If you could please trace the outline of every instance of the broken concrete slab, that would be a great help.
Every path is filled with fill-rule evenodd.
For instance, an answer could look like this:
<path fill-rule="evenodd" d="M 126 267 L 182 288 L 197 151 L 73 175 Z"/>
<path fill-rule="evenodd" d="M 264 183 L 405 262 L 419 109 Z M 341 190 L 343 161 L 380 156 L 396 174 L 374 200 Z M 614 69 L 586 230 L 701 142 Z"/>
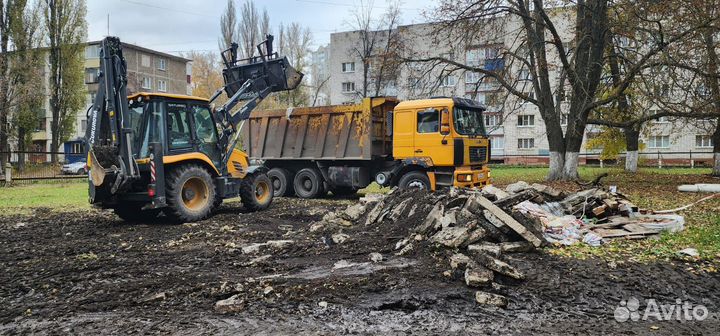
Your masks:
<path fill-rule="evenodd" d="M 506 297 L 496 294 L 481 291 L 477 291 L 475 295 L 475 299 L 478 304 L 487 305 L 491 305 L 503 308 L 507 307 L 508 303 L 508 299 Z"/>
<path fill-rule="evenodd" d="M 509 193 L 514 194 L 530 188 L 530 186 L 527 182 L 523 181 L 518 181 L 518 182 L 508 185 L 505 190 Z"/>
<path fill-rule="evenodd" d="M 226 299 L 222 300 L 216 302 L 214 308 L 216 312 L 223 313 L 228 313 L 241 311 L 245 307 L 244 301 L 238 293 Z"/>
<path fill-rule="evenodd" d="M 453 270 L 458 269 L 464 269 L 468 264 L 472 262 L 472 259 L 466 255 L 461 253 L 455 253 L 449 258 L 450 264 L 450 266 Z"/>
<path fill-rule="evenodd" d="M 489 269 L 498 273 L 515 279 L 522 280 L 525 278 L 524 274 L 507 263 L 495 257 L 486 254 L 480 253 L 475 253 L 474 256 L 476 261 L 483 266 Z"/>
<path fill-rule="evenodd" d="M 243 254 L 251 254 L 259 252 L 268 248 L 275 249 L 281 249 L 293 244 L 294 244 L 294 240 L 272 240 L 264 243 L 255 243 L 244 246 L 242 249 Z"/>
<path fill-rule="evenodd" d="M 396 221 L 401 218 L 401 217 L 405 210 L 412 200 L 412 198 L 409 198 L 396 205 L 389 214 L 388 217 L 391 221 Z"/>
<path fill-rule="evenodd" d="M 492 185 L 488 185 L 484 187 L 481 190 L 483 194 L 493 195 L 491 196 L 493 196 L 495 200 L 500 200 L 510 196 L 510 194 L 503 190 Z"/>
<path fill-rule="evenodd" d="M 538 247 L 542 245 L 543 241 L 532 233 L 524 226 L 518 222 L 504 211 L 498 207 L 486 198 L 481 196 L 476 196 L 472 198 L 481 206 L 491 213 L 506 225 L 526 240 L 533 244 L 534 246 Z"/>
<path fill-rule="evenodd" d="M 529 242 L 523 241 L 516 242 L 500 242 L 499 246 L 502 253 L 506 253 L 527 252 L 532 250 L 535 248 Z"/>
<path fill-rule="evenodd" d="M 484 267 L 472 263 L 465 269 L 465 281 L 467 286 L 477 288 L 482 287 L 491 283 L 494 279 L 494 275 L 492 271 Z"/>
<path fill-rule="evenodd" d="M 501 247 L 497 244 L 489 242 L 481 242 L 477 244 L 468 245 L 468 251 L 474 253 L 482 253 L 490 255 L 495 257 L 499 257 L 502 251 Z"/>
<path fill-rule="evenodd" d="M 484 239 L 487 236 L 487 232 L 484 228 L 480 227 L 476 227 L 476 228 L 471 230 L 469 234 L 468 239 L 462 244 L 466 246 L 472 244 L 473 244 Z"/>
<path fill-rule="evenodd" d="M 357 203 L 355 204 L 350 206 L 345 209 L 345 211 L 340 214 L 342 218 L 352 221 L 356 221 L 357 220 L 364 214 L 366 210 L 366 206 L 362 203 Z"/>
<path fill-rule="evenodd" d="M 384 210 L 385 202 L 386 201 L 382 200 L 378 202 L 377 203 L 368 214 L 365 223 L 365 225 L 369 225 L 376 222 L 383 211 Z"/>
<path fill-rule="evenodd" d="M 383 261 L 384 258 L 383 255 L 377 252 L 373 252 L 369 254 L 369 258 L 371 261 L 376 263 L 379 262 Z"/>
<path fill-rule="evenodd" d="M 336 233 L 338 234 L 333 234 L 331 237 L 334 243 L 337 244 L 341 244 L 348 240 L 350 237 L 349 235 L 341 233 Z"/>
<path fill-rule="evenodd" d="M 455 248 L 461 246 L 469 237 L 468 229 L 464 227 L 446 227 L 441 230 L 431 237 L 430 241 L 446 246 Z"/>

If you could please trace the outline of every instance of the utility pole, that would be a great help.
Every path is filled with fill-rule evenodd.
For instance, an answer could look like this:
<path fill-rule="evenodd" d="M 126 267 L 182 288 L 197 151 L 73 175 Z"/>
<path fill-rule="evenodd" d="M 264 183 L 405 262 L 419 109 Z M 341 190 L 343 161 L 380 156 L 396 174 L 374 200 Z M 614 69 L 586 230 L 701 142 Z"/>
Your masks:
<path fill-rule="evenodd" d="M 105 36 L 110 36 L 110 15 L 108 12 L 107 17 L 107 35 Z"/>

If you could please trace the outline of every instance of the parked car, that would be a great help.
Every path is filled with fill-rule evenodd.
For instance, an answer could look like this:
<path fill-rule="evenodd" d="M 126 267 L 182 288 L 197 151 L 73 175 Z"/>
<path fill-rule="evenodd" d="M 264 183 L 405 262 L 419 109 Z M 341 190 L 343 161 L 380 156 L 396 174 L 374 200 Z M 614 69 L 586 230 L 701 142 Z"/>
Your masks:
<path fill-rule="evenodd" d="M 82 175 L 87 174 L 88 170 L 87 171 L 87 166 L 85 161 L 80 161 L 76 162 L 67 164 L 64 164 L 61 169 L 62 174 L 71 175 Z"/>

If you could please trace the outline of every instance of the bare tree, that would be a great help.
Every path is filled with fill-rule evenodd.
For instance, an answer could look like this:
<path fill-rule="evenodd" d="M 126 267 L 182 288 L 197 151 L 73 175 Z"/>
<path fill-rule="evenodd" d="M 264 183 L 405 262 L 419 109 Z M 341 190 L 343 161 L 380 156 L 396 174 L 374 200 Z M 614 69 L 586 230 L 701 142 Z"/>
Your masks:
<path fill-rule="evenodd" d="M 266 9 L 263 9 L 261 14 L 257 8 L 253 0 L 247 0 L 241 7 L 237 35 L 239 47 L 239 52 L 241 56 L 246 58 L 254 55 L 256 46 L 265 39 L 265 37 L 270 31 L 270 19 Z"/>
<path fill-rule="evenodd" d="M 534 105 L 539 112 L 546 126 L 546 134 L 550 151 L 550 169 L 547 180 L 570 180 L 578 178 L 577 165 L 589 115 L 592 110 L 615 101 L 624 93 L 639 73 L 648 67 L 652 58 L 671 44 L 676 43 L 700 26 L 706 26 L 707 21 L 691 27 L 668 27 L 664 25 L 665 18 L 652 17 L 644 10 L 656 1 L 637 1 L 633 15 L 638 15 L 656 31 L 653 35 L 660 38 L 657 43 L 645 49 L 627 69 L 613 91 L 601 97 L 597 95 L 606 62 L 607 35 L 611 25 L 608 16 L 609 5 L 614 4 L 609 0 L 579 0 L 575 2 L 532 0 L 443 0 L 433 16 L 443 20 L 436 33 L 455 39 L 468 46 L 480 41 L 488 40 L 488 33 L 504 37 L 502 55 L 506 66 L 489 69 L 484 66 L 471 66 L 442 57 L 429 57 L 412 61 L 445 63 L 466 71 L 475 72 L 494 79 L 515 99 Z M 569 95 L 566 132 L 562 128 L 558 96 Z M 568 20 L 574 24 L 567 27 L 557 25 Z M 550 78 L 561 78 L 562 82 L 553 82 Z"/>
<path fill-rule="evenodd" d="M 388 83 L 396 80 L 401 61 L 398 51 L 401 47 L 401 35 L 398 29 L 400 14 L 399 2 L 393 2 L 379 20 L 374 20 L 374 2 L 370 0 L 361 0 L 357 7 L 353 9 L 350 25 L 359 35 L 356 44 L 352 49 L 351 56 L 358 58 L 362 65 L 362 89 L 359 93 L 364 97 L 371 95 L 380 95 L 382 90 Z"/>
<path fill-rule="evenodd" d="M 238 28 L 237 15 L 237 11 L 235 7 L 235 0 L 228 0 L 224 11 L 220 19 L 221 36 L 219 39 L 219 47 L 221 52 L 230 48 L 231 44 L 239 39 L 237 37 Z"/>
<path fill-rule="evenodd" d="M 50 79 L 49 87 L 50 91 L 50 108 L 52 112 L 51 133 L 51 140 L 52 162 L 56 163 L 58 159 L 56 152 L 72 131 L 76 115 L 83 105 L 85 100 L 85 86 L 83 78 L 85 42 L 86 36 L 86 23 L 85 19 L 86 9 L 85 0 L 44 0 L 43 4 L 45 26 L 47 30 L 47 38 Z"/>
<path fill-rule="evenodd" d="M 281 55 L 287 57 L 291 65 L 297 70 L 304 73 L 308 71 L 308 59 L 310 52 L 310 44 L 312 40 L 312 34 L 308 28 L 304 28 L 298 23 L 294 22 L 287 26 L 280 25 L 278 29 L 279 31 L 278 35 L 277 52 Z M 299 89 L 278 93 L 279 100 L 286 103 L 287 107 L 306 106 L 309 104 L 309 95 L 306 87 L 303 83 Z"/>

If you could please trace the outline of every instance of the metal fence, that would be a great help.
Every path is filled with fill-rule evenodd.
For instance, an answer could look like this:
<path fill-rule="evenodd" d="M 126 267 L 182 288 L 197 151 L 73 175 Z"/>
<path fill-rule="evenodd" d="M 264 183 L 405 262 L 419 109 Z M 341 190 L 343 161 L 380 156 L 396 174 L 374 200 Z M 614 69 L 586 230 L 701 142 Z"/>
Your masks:
<path fill-rule="evenodd" d="M 59 180 L 80 179 L 87 177 L 87 170 L 84 164 L 84 155 L 79 153 L 73 154 L 69 154 L 61 152 L 16 151 L 10 152 L 0 152 L 0 157 L 4 162 L 3 166 L 0 172 L 0 180 L 6 184 L 27 181 Z M 57 163 L 52 163 L 53 153 L 57 158 Z M 67 165 L 73 162 L 77 162 L 77 164 Z"/>
<path fill-rule="evenodd" d="M 714 160 L 712 151 L 646 151 L 638 153 L 638 166 L 643 167 L 654 167 L 658 168 L 671 167 L 687 167 L 691 168 L 702 167 L 712 167 Z M 503 165 L 536 165 L 538 166 L 547 165 L 549 161 L 549 153 L 542 153 L 534 155 L 527 155 L 525 154 L 497 155 L 493 152 L 491 160 L 494 164 Z M 616 158 L 610 159 L 603 159 L 599 153 L 595 152 L 587 152 L 585 153 L 579 153 L 579 165 L 603 166 L 617 166 L 624 165 L 627 153 L 619 153 Z"/>

